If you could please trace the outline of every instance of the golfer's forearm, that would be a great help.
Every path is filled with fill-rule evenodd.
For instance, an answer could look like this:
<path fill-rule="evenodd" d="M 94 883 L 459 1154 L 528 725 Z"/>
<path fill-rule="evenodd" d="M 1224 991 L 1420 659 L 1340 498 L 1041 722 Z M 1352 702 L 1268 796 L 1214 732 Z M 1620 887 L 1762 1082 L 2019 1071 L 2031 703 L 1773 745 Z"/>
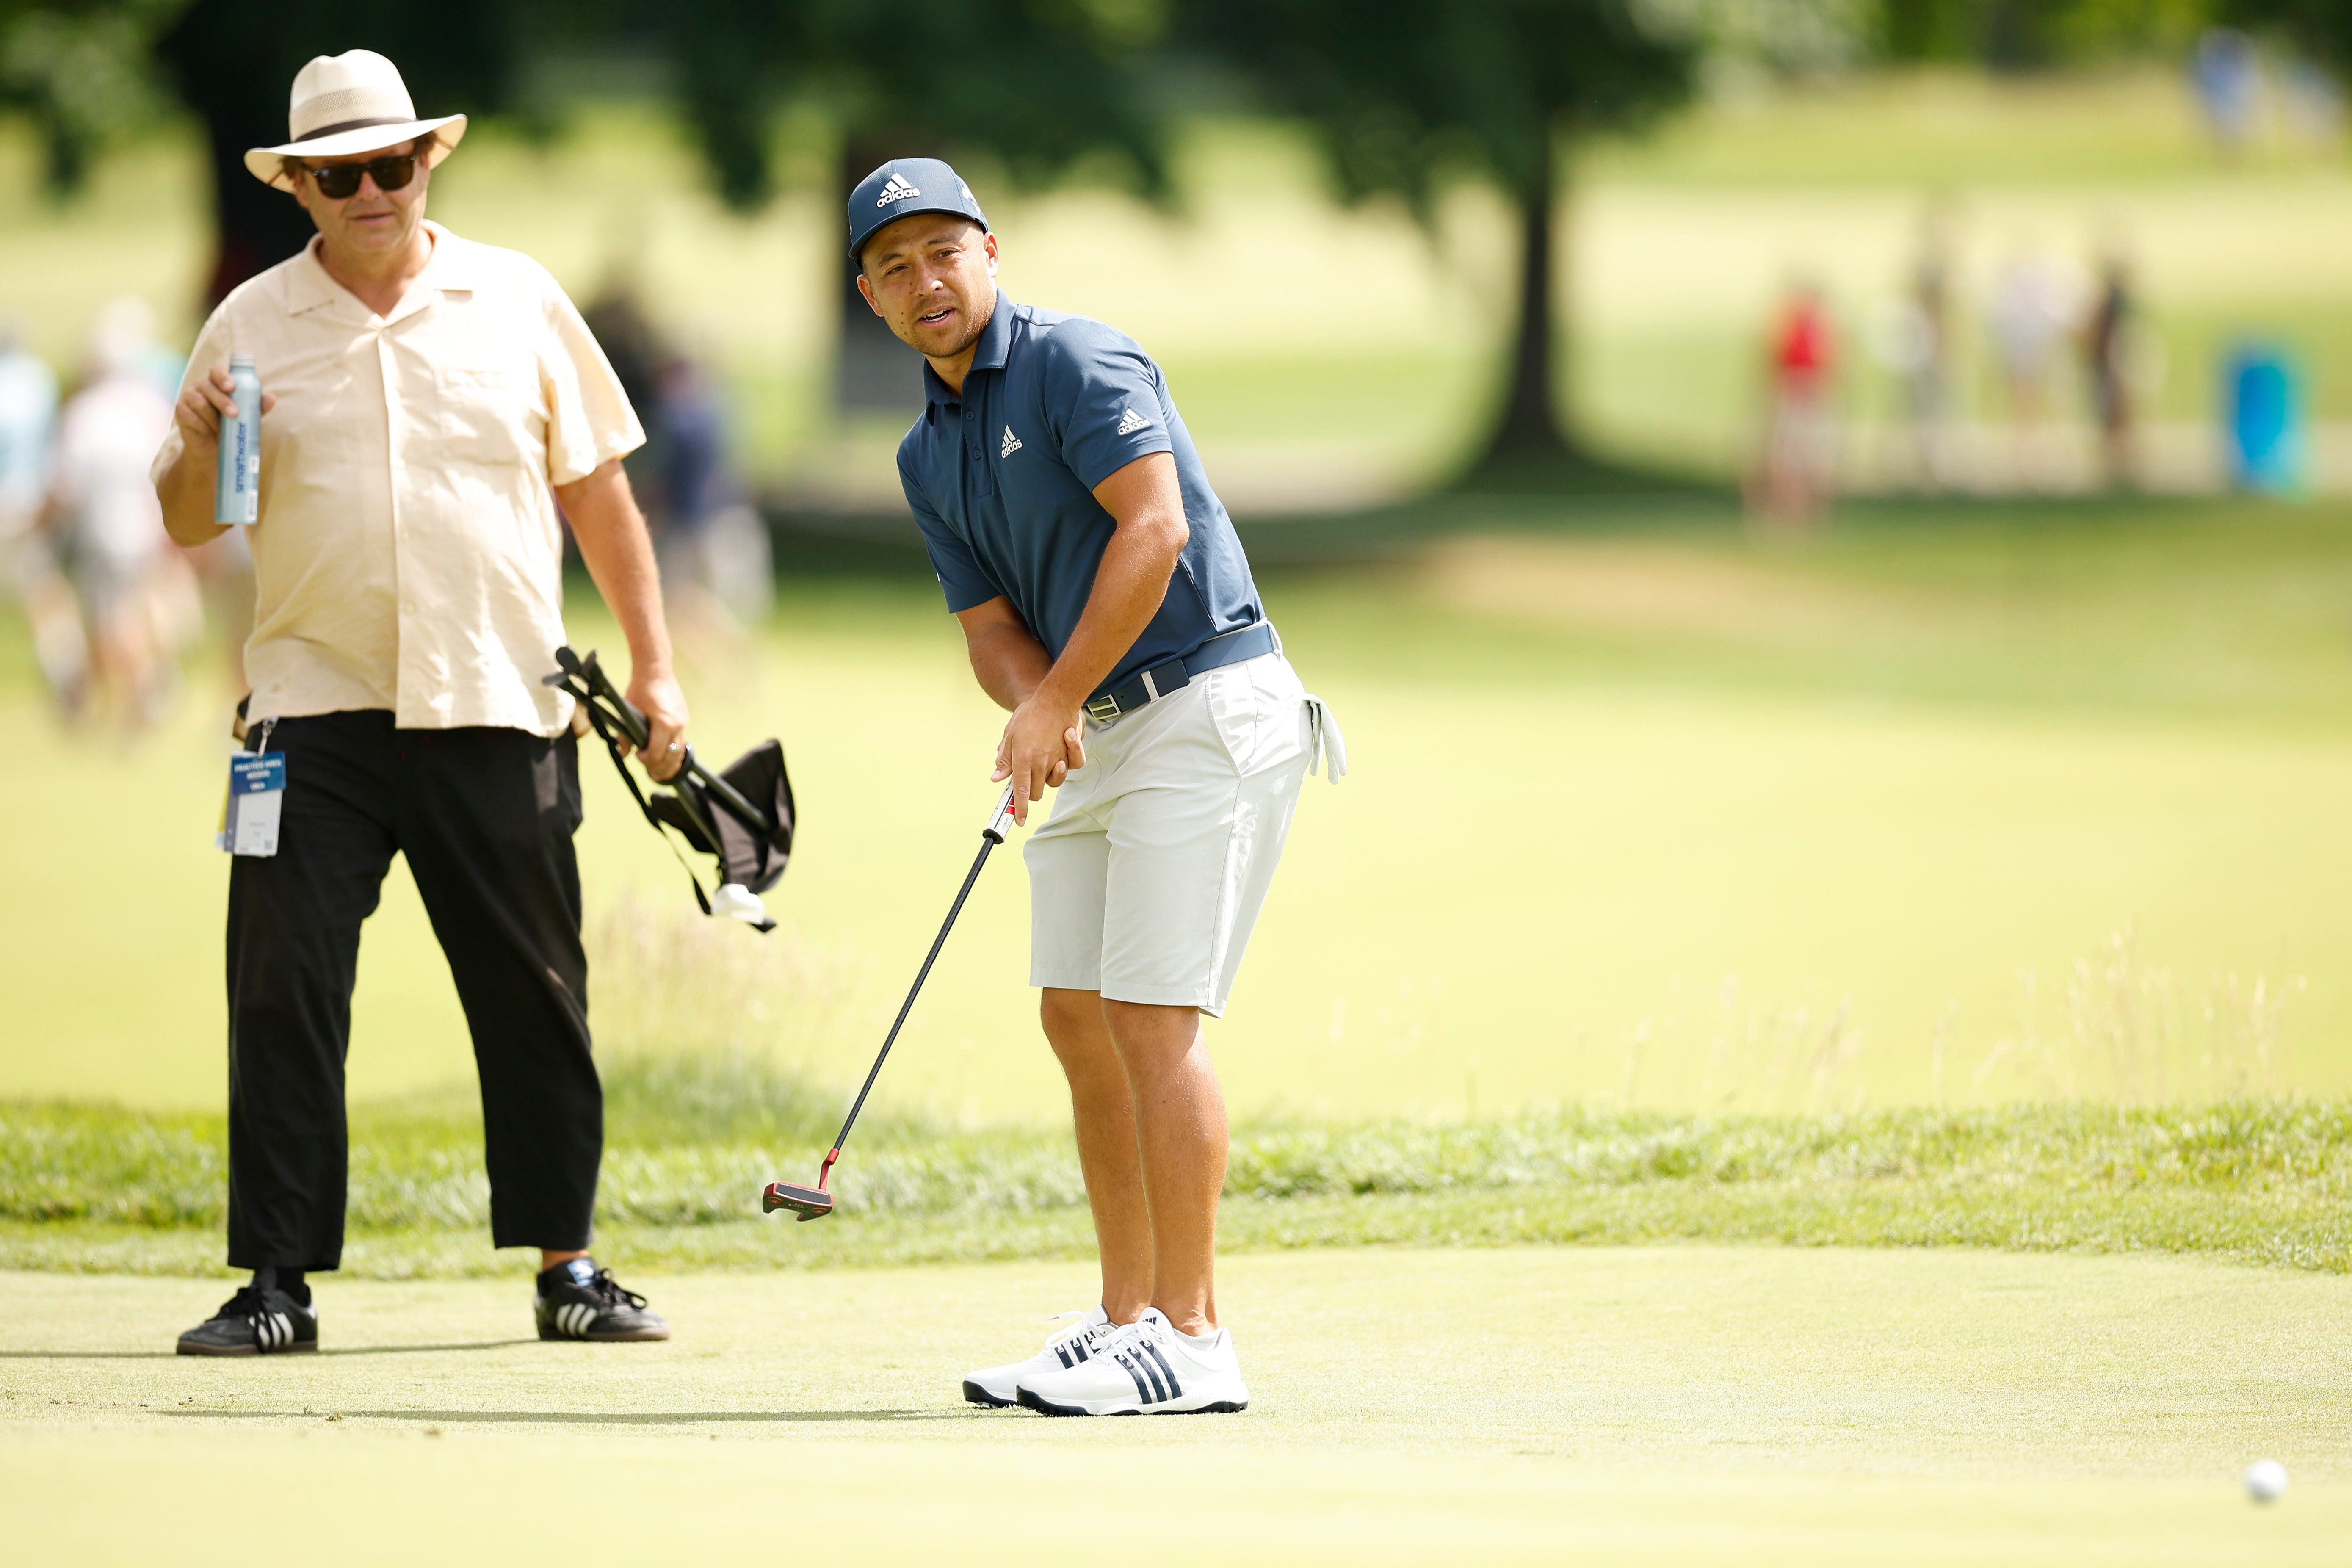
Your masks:
<path fill-rule="evenodd" d="M 632 673 L 668 674 L 672 668 L 672 653 L 662 606 L 657 567 L 646 524 L 616 461 L 588 478 L 558 489 L 583 561 L 606 605 L 618 623 L 630 649 Z"/>
<path fill-rule="evenodd" d="M 199 464 L 184 449 L 158 480 L 155 488 L 168 535 L 178 544 L 191 548 L 207 543 L 227 531 L 228 526 L 214 521 L 215 477 L 211 464 Z"/>
<path fill-rule="evenodd" d="M 977 681 L 991 700 L 1008 711 L 1018 709 L 1044 681 L 1054 665 L 1049 653 L 1024 627 L 1011 620 L 967 631 L 968 652 Z"/>

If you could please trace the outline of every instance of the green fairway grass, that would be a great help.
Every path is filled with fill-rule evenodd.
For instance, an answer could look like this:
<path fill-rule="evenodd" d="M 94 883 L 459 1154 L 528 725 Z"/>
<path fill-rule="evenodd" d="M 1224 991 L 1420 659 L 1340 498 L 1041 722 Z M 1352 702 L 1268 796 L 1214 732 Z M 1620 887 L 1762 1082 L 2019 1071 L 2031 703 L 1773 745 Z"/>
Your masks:
<path fill-rule="evenodd" d="M 2151 1101 L 2352 1088 L 2352 902 L 2342 897 L 2352 794 L 2352 521 L 2340 507 L 2153 507 L 1857 511 L 1818 550 L 1759 551 L 1724 525 L 1570 510 L 1457 519 L 1488 531 L 1382 568 L 1269 578 L 1269 605 L 1301 671 L 1346 725 L 1356 771 L 1342 787 L 1308 780 L 1286 864 L 1213 1047 L 1238 1112 L 1331 1118 L 1486 1114 L 1570 1103 L 1743 1111 L 2081 1098 Z M 976 844 L 998 717 L 973 688 L 932 587 L 835 579 L 789 584 L 772 629 L 739 654 L 706 647 L 688 668 L 699 743 L 720 758 L 772 732 L 786 741 L 806 823 L 770 938 L 693 918 L 683 878 L 598 758 L 585 758 L 593 1015 L 610 1050 L 754 1049 L 836 1104 L 860 1075 Z M 0 693 L 20 763 L 0 778 L 0 949 L 9 952 L 13 1026 L 0 1040 L 0 1094 L 217 1109 L 224 1083 L 218 942 L 226 866 L 209 841 L 221 796 L 226 701 L 195 702 L 166 731 L 131 744 L 60 731 L 40 712 L 17 650 Z M 879 1103 L 958 1123 L 1058 1121 L 1063 1098 L 1025 987 L 1026 885 L 1014 856 L 992 863 L 909 1025 Z M 363 946 L 351 1078 L 362 1100 L 465 1083 L 472 1064 L 446 970 L 401 870 Z M 618 641 L 575 601 L 575 642 Z"/>
<path fill-rule="evenodd" d="M 820 1555 L 883 1560 L 1033 1561 L 1071 1540 L 1118 1540 L 1121 1561 L 1939 1563 L 2318 1563 L 2337 1561 L 2352 1513 L 2343 1399 L 2352 1364 L 2341 1330 L 2352 1281 L 2182 1261 L 1662 1247 L 1642 1251 L 1352 1252 L 1234 1259 L 1219 1283 L 1254 1394 L 1244 1415 L 1081 1423 L 963 1406 L 956 1380 L 1037 1342 L 1044 1312 L 1090 1300 L 1092 1271 L 1073 1264 L 797 1276 L 634 1278 L 678 1330 L 668 1344 L 596 1347 L 532 1342 L 524 1278 L 469 1284 L 320 1283 L 324 1354 L 231 1363 L 172 1358 L 169 1339 L 215 1304 L 215 1284 L 14 1275 L 0 1366 L 0 1499 L 14 1556 L 27 1563 L 250 1562 L 254 1519 L 342 1563 L 509 1561 L 565 1537 L 624 1560 L 724 1562 Z M 2294 1489 L 2268 1510 L 2244 1500 L 2237 1474 L 2264 1455 L 2289 1465 Z"/>

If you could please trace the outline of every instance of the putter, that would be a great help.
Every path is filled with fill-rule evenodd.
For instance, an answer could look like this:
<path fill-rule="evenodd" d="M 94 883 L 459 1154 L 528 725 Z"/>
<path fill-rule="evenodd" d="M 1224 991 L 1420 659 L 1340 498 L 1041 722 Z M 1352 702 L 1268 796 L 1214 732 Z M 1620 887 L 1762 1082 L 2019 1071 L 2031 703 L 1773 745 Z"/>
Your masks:
<path fill-rule="evenodd" d="M 993 848 L 1003 842 L 1013 812 L 1013 794 L 1010 784 L 992 816 L 982 831 L 983 842 L 864 1082 L 824 1159 L 814 1188 L 774 1181 L 764 1189 L 761 1205 L 763 1213 L 790 1208 L 803 1222 L 826 1216 L 833 1211 L 834 1197 L 829 1191 L 829 1173 L 841 1156 L 843 1147 L 948 936 Z"/>

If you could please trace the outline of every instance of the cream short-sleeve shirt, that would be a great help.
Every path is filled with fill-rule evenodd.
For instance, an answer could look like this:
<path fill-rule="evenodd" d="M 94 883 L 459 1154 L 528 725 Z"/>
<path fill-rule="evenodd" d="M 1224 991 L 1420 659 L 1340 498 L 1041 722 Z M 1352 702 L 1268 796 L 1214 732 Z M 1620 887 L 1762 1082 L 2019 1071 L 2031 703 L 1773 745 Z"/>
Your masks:
<path fill-rule="evenodd" d="M 562 531 L 551 487 L 574 481 L 643 444 L 645 435 L 614 372 L 572 302 L 546 269 L 520 253 L 470 242 L 428 222 L 436 248 L 426 268 L 389 316 L 378 317 L 327 274 L 311 247 L 241 285 L 210 316 L 190 356 L 190 381 L 245 353 L 276 405 L 262 420 L 259 519 L 248 531 L 257 580 L 256 623 L 246 650 L 254 719 L 389 709 L 400 728 L 509 727 L 552 736 L 569 722 L 571 699 L 541 684 L 562 642 Z M 159 478 L 183 450 L 176 423 L 153 464 Z"/>

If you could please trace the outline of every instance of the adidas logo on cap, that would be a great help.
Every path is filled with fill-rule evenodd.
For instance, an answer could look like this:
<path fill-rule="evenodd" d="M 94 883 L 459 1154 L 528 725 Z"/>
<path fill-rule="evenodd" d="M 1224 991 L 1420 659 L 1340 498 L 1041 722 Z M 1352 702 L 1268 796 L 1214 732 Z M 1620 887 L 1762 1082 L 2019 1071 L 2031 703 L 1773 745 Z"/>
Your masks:
<path fill-rule="evenodd" d="M 1116 434 L 1121 436 L 1130 434 L 1148 426 L 1151 422 L 1129 408 L 1124 411 L 1122 418 L 1116 429 Z"/>
<path fill-rule="evenodd" d="M 903 177 L 895 173 L 889 178 L 877 201 L 877 207 L 886 206 L 895 202 L 919 196 L 921 192 L 905 181 Z"/>
<path fill-rule="evenodd" d="M 1000 450 L 1000 458 L 1008 458 L 1022 448 L 1022 444 L 1007 426 L 1004 429 Z"/>

